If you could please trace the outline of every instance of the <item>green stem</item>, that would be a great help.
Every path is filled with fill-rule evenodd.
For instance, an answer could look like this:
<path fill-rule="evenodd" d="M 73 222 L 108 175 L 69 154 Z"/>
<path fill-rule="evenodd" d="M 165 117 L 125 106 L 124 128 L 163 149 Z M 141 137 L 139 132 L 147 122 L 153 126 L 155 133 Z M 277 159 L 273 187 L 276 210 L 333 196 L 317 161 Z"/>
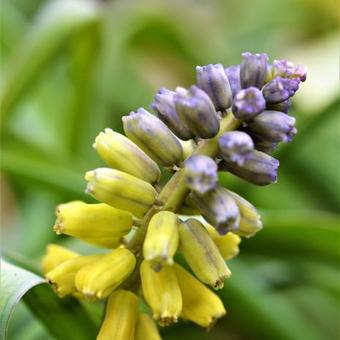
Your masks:
<path fill-rule="evenodd" d="M 164 203 L 160 206 L 152 206 L 145 216 L 139 228 L 127 245 L 128 248 L 138 256 L 140 255 L 141 249 L 146 233 L 149 222 L 153 215 L 159 211 L 163 210 L 170 211 L 176 211 L 185 199 L 189 192 L 186 186 L 185 179 L 185 170 L 182 168 L 174 174 L 161 191 L 158 197 L 158 201 Z M 202 140 L 196 149 L 192 154 L 203 154 L 212 157 L 216 157 L 218 150 L 218 140 L 223 133 L 234 130 L 240 125 L 240 121 L 234 118 L 231 112 L 228 112 L 226 116 L 221 120 L 219 133 L 214 138 L 206 140 Z"/>
<path fill-rule="evenodd" d="M 241 121 L 234 118 L 232 112 L 228 112 L 228 114 L 221 120 L 219 133 L 213 138 L 208 140 L 203 140 L 203 141 L 197 148 L 194 152 L 193 154 L 198 154 L 205 155 L 210 157 L 214 157 L 217 155 L 218 149 L 218 141 L 222 134 L 226 132 L 234 130 L 240 126 L 241 122 Z"/>

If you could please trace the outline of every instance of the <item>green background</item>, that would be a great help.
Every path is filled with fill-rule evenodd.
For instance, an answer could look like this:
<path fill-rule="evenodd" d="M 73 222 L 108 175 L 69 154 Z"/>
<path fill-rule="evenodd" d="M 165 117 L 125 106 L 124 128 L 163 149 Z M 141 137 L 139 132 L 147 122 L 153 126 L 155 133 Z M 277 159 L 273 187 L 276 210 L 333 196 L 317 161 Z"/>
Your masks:
<path fill-rule="evenodd" d="M 256 237 L 242 242 L 240 256 L 229 263 L 234 275 L 220 292 L 229 314 L 208 333 L 190 324 L 181 323 L 163 331 L 163 339 L 339 339 L 339 200 L 339 122 L 338 9 L 336 1 L 321 0 L 169 1 L 105 1 L 71 0 L 48 1 L 36 0 L 1 0 L 1 56 L 0 60 L 1 110 L 1 234 L 3 254 L 11 261 L 30 268 L 38 262 L 48 242 L 56 242 L 85 253 L 92 249 L 78 240 L 57 236 L 52 232 L 55 205 L 78 198 L 92 201 L 84 193 L 83 172 L 103 164 L 91 147 L 96 135 L 106 126 L 121 132 L 121 116 L 142 106 L 148 108 L 158 87 L 189 86 L 195 82 L 195 65 L 222 63 L 226 66 L 240 62 L 240 54 L 245 51 L 267 52 L 271 59 L 287 58 L 297 63 L 306 64 L 309 70 L 308 78 L 294 100 L 292 114 L 296 116 L 299 133 L 292 143 L 281 146 L 274 156 L 280 159 L 279 183 L 266 187 L 254 187 L 230 175 L 220 176 L 224 185 L 241 194 L 258 208 L 262 214 L 265 227 Z M 9 339 L 52 339 L 41 321 L 31 313 L 32 303 L 28 300 L 19 304 L 10 325 Z"/>

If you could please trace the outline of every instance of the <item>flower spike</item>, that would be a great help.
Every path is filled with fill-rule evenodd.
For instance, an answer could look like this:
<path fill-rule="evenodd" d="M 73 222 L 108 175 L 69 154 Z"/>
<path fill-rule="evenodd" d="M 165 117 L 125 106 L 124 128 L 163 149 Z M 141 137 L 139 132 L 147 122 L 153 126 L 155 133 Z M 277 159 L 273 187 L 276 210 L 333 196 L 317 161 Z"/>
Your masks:
<path fill-rule="evenodd" d="M 220 289 L 232 273 L 225 262 L 239 255 L 241 238 L 250 238 L 263 228 L 261 218 L 256 208 L 243 197 L 221 185 L 218 171 L 224 171 L 250 183 L 261 186 L 276 183 L 279 161 L 271 155 L 281 143 L 290 141 L 296 133 L 295 118 L 288 114 L 294 95 L 307 76 L 306 67 L 283 60 L 274 60 L 271 64 L 266 53 L 255 54 L 244 52 L 240 63 L 226 67 L 219 63 L 196 67 L 196 84 L 188 88 L 177 87 L 175 92 L 162 87 L 155 95 L 151 106 L 156 116 L 141 108 L 122 118 L 125 136 L 107 128 L 96 137 L 93 147 L 107 166 L 85 172 L 87 184 L 86 192 L 100 202 L 94 203 L 76 201 L 60 204 L 57 209 L 57 218 L 53 229 L 56 233 L 74 237 L 107 250 L 99 254 L 82 255 L 57 245 L 48 246 L 42 262 L 42 270 L 47 280 L 60 297 L 70 294 L 79 299 L 98 300 L 107 300 L 105 315 L 96 339 L 139 340 L 161 340 L 156 322 L 161 326 L 168 326 L 183 318 L 209 330 L 219 318 L 227 314 L 221 299 L 209 288 Z M 194 275 L 186 271 L 189 266 Z"/>

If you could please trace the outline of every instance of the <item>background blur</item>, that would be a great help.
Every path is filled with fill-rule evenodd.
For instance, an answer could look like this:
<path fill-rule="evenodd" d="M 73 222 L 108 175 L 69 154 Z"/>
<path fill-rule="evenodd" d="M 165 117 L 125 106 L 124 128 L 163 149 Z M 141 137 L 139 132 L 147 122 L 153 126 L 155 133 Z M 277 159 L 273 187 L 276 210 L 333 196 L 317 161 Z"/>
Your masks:
<path fill-rule="evenodd" d="M 240 61 L 241 51 L 267 52 L 271 59 L 285 58 L 309 66 L 308 79 L 294 100 L 293 115 L 297 116 L 299 133 L 293 142 L 280 148 L 275 156 L 281 161 L 278 183 L 267 187 L 255 187 L 231 176 L 223 176 L 224 185 L 241 194 L 262 211 L 265 228 L 255 237 L 242 243 L 240 256 L 229 263 L 234 275 L 220 292 L 229 314 L 208 333 L 190 324 L 181 324 L 163 331 L 164 339 L 339 339 L 339 218 L 339 125 L 338 4 L 335 0 L 248 0 L 122 1 L 59 0 L 55 1 L 29 0 L 1 0 L 1 56 L 0 60 L 1 86 L 1 203 L 2 247 L 5 256 L 15 262 L 38 261 L 48 242 L 56 242 L 86 252 L 88 248 L 74 239 L 58 237 L 52 232 L 55 204 L 79 198 L 91 201 L 84 193 L 83 171 L 102 165 L 91 146 L 96 135 L 105 127 L 122 130 L 120 117 L 141 106 L 148 107 L 156 90 L 161 87 L 189 86 L 195 82 L 195 66 L 210 63 L 222 63 L 226 66 Z M 10 339 L 53 339 L 22 302 L 16 310 L 10 329 Z"/>

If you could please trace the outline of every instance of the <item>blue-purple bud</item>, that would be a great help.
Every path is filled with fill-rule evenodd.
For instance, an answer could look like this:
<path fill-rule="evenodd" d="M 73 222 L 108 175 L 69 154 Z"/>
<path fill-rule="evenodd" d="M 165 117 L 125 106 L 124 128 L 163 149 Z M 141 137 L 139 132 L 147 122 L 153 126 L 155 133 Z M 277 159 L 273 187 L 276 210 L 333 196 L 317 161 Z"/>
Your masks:
<path fill-rule="evenodd" d="M 240 65 L 240 79 L 242 88 L 246 88 L 252 86 L 254 86 L 261 89 L 264 84 L 266 76 L 267 71 L 268 55 L 264 53 L 260 54 L 253 54 L 246 52 L 242 54 L 243 59 Z"/>
<path fill-rule="evenodd" d="M 240 216 L 239 208 L 230 194 L 227 189 L 220 186 L 217 186 L 216 188 L 204 195 L 199 195 L 193 191 L 190 196 L 200 211 L 200 212 L 207 222 L 213 226 L 217 230 L 219 234 L 224 235 L 228 232 L 237 230 L 239 228 Z"/>
<path fill-rule="evenodd" d="M 243 165 L 246 160 L 250 157 L 254 148 L 254 144 L 252 139 L 247 133 L 240 131 L 233 131 L 224 133 L 219 139 L 218 142 L 219 150 L 219 154 L 224 160 L 233 162 L 239 165 Z"/>
<path fill-rule="evenodd" d="M 204 194 L 211 190 L 215 188 L 218 180 L 217 173 L 217 166 L 214 160 L 207 156 L 201 155 L 194 155 L 185 160 L 185 169 L 186 183 L 188 188 L 200 194 Z"/>
<path fill-rule="evenodd" d="M 241 90 L 240 73 L 240 65 L 232 65 L 225 69 L 225 72 L 228 78 L 229 82 L 232 92 L 232 96 L 234 97 L 236 93 L 240 91 Z"/>
<path fill-rule="evenodd" d="M 290 142 L 297 132 L 297 130 L 295 127 L 295 118 L 286 114 L 282 112 L 276 111 L 265 111 L 257 116 L 247 123 L 250 130 L 254 132 L 264 139 L 268 140 L 272 142 Z"/>
<path fill-rule="evenodd" d="M 284 78 L 277 76 L 265 85 L 262 90 L 264 97 L 267 103 L 279 103 L 288 99 L 294 95 L 299 88 L 300 80 L 299 78 Z"/>
<path fill-rule="evenodd" d="M 279 165 L 279 161 L 263 152 L 258 151 L 254 150 L 251 157 L 247 160 L 246 160 L 242 166 L 236 165 L 238 164 L 232 162 L 222 161 L 219 165 L 220 170 L 228 171 L 233 174 L 247 181 L 256 185 L 262 186 L 277 182 L 277 172 Z"/>
<path fill-rule="evenodd" d="M 274 60 L 272 66 L 273 77 L 278 76 L 279 76 L 287 78 L 299 78 L 302 82 L 306 80 L 307 76 L 307 70 L 306 66 L 302 65 L 296 65 L 293 63 L 289 61 L 285 60 Z"/>
<path fill-rule="evenodd" d="M 181 119 L 190 129 L 195 136 L 207 139 L 208 138 L 212 138 L 218 133 L 220 124 L 218 115 L 210 98 L 205 92 L 196 86 L 192 86 L 187 90 L 180 87 L 176 88 L 176 94 L 174 98 L 176 110 Z"/>
<path fill-rule="evenodd" d="M 266 108 L 268 110 L 280 111 L 281 112 L 288 113 L 289 110 L 292 104 L 292 101 L 289 99 L 288 99 L 284 101 L 279 103 L 274 104 L 272 103 L 267 103 Z"/>
<path fill-rule="evenodd" d="M 175 106 L 174 100 L 175 92 L 169 90 L 165 88 L 161 88 L 154 97 L 154 101 L 151 105 L 151 109 L 152 108 L 157 112 L 158 116 L 169 128 L 176 136 L 183 140 L 190 140 L 193 136 L 190 130 L 181 120 L 176 111 Z"/>
<path fill-rule="evenodd" d="M 126 136 L 137 145 L 151 158 L 157 163 L 164 166 L 169 166 L 177 164 L 182 160 L 183 152 L 181 144 L 177 138 L 161 120 L 141 107 L 137 112 L 132 112 L 127 116 L 122 117 L 124 131 Z"/>
<path fill-rule="evenodd" d="M 197 78 L 197 85 L 208 94 L 214 104 L 217 111 L 224 111 L 230 107 L 232 99 L 232 94 L 229 82 L 227 77 L 221 64 L 210 64 L 206 66 L 196 66 Z"/>
<path fill-rule="evenodd" d="M 249 88 L 241 90 L 234 97 L 232 110 L 235 117 L 239 119 L 246 120 L 250 119 L 260 113 L 265 109 L 266 103 L 262 93 L 258 88 L 254 87 L 249 87 Z"/>

